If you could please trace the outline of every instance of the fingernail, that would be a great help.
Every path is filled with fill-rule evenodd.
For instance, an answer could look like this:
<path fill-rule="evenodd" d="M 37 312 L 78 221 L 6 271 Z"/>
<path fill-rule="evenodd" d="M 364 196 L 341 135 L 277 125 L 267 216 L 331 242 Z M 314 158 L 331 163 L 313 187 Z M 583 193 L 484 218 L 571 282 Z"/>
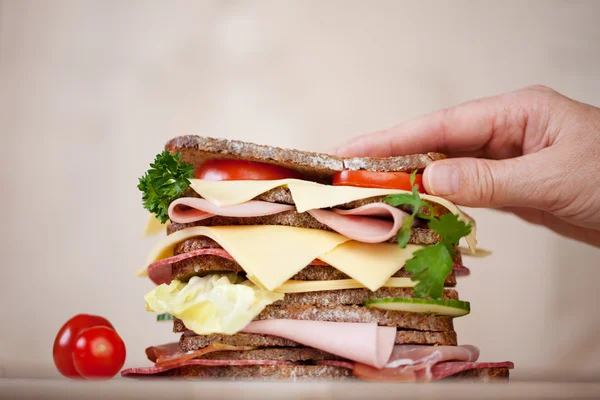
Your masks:
<path fill-rule="evenodd" d="M 459 190 L 460 184 L 460 175 L 458 169 L 454 166 L 446 164 L 432 164 L 428 169 L 428 176 L 427 181 L 430 193 L 436 195 L 450 195 L 454 194 Z"/>

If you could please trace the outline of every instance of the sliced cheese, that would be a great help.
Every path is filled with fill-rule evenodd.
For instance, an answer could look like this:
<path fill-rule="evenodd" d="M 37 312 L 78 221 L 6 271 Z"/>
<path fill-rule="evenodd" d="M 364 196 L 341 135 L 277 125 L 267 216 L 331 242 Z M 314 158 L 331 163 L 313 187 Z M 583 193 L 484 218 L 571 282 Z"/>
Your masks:
<path fill-rule="evenodd" d="M 273 291 L 280 293 L 297 293 L 321 291 L 339 290 L 346 289 L 353 289 L 366 288 L 360 282 L 354 279 L 344 279 L 340 280 L 312 281 L 289 280 Z M 413 288 L 418 282 L 413 281 L 409 278 L 391 278 L 382 286 L 386 287 L 401 288 Z"/>
<path fill-rule="evenodd" d="M 177 244 L 187 239 L 198 236 L 206 236 L 220 244 L 242 267 L 250 280 L 259 286 L 269 290 L 275 289 L 296 274 L 313 260 L 326 253 L 350 239 L 342 235 L 328 231 L 284 226 L 256 225 L 248 226 L 190 227 L 176 232 L 164 238 L 151 250 L 146 263 L 148 265 L 158 260 L 172 256 L 174 248 Z M 140 271 L 139 275 L 147 275 L 147 271 Z"/>
<path fill-rule="evenodd" d="M 153 236 L 160 233 L 165 233 L 166 229 L 170 223 L 170 221 L 168 221 L 164 224 L 157 219 L 154 214 L 149 213 L 146 224 L 144 228 L 143 235 L 144 237 Z"/>
<path fill-rule="evenodd" d="M 219 206 L 229 206 L 244 203 L 272 189 L 282 186 L 287 186 L 291 193 L 298 212 L 303 212 L 313 209 L 319 209 L 328 208 L 362 199 L 399 193 L 411 193 L 403 190 L 391 189 L 361 188 L 357 187 L 325 185 L 313 182 L 295 179 L 288 179 L 264 181 L 212 181 L 191 179 L 191 188 L 204 198 Z M 472 223 L 471 233 L 466 238 L 469 247 L 473 253 L 476 248 L 476 229 L 474 220 L 449 201 L 439 197 L 425 194 L 421 194 L 421 198 L 440 205 L 444 207 L 457 216 L 466 223 Z"/>
<path fill-rule="evenodd" d="M 187 239 L 198 236 L 207 236 L 221 245 L 240 265 L 251 281 L 260 287 L 272 291 L 284 284 L 313 260 L 318 258 L 328 263 L 357 281 L 363 286 L 373 291 L 384 285 L 395 272 L 402 267 L 407 259 L 412 257 L 412 253 L 424 246 L 409 245 L 403 250 L 396 244 L 386 243 L 368 244 L 352 241 L 346 237 L 336 233 L 320 230 L 282 226 L 257 225 L 249 226 L 190 227 L 176 232 L 164 238 L 151 250 L 146 265 L 164 258 L 172 256 L 174 248 L 177 244 Z M 144 268 L 137 275 L 147 276 L 147 272 Z"/>
<path fill-rule="evenodd" d="M 412 257 L 414 252 L 424 247 L 417 245 L 407 245 L 404 249 L 396 244 L 384 242 L 386 243 L 369 244 L 355 241 L 348 241 L 329 252 L 319 257 L 322 260 L 354 279 L 358 281 L 366 287 L 374 291 L 384 285 L 391 276 L 404 266 L 405 262 Z"/>
<path fill-rule="evenodd" d="M 458 250 L 462 255 L 464 255 L 477 258 L 484 258 L 490 256 L 492 253 L 492 251 L 480 248 L 477 248 L 475 252 L 471 252 L 470 249 L 460 246 L 459 245 Z"/>

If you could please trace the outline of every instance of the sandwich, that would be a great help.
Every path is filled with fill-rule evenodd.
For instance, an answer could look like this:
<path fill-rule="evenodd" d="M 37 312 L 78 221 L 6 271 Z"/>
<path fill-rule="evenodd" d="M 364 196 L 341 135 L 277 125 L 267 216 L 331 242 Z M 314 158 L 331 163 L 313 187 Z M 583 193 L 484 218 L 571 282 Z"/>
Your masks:
<path fill-rule="evenodd" d="M 154 246 L 138 275 L 151 279 L 157 286 L 145 295 L 146 309 L 157 314 L 158 321 L 173 321 L 173 332 L 180 334 L 180 341 L 146 348 L 146 354 L 154 366 L 122 370 L 125 377 L 176 377 L 190 379 L 261 380 L 361 379 L 371 381 L 424 382 L 452 379 L 483 381 L 507 381 L 512 362 L 480 362 L 478 347 L 458 344 L 452 320 L 470 313 L 470 304 L 460 299 L 455 288 L 457 279 L 470 273 L 463 263 L 462 252 L 476 252 L 476 222 L 451 202 L 425 193 L 421 182 L 423 169 L 445 155 L 432 153 L 386 158 L 347 158 L 236 141 L 184 135 L 169 141 L 139 182 L 145 208 L 151 213 L 146 233 L 166 233 Z"/>

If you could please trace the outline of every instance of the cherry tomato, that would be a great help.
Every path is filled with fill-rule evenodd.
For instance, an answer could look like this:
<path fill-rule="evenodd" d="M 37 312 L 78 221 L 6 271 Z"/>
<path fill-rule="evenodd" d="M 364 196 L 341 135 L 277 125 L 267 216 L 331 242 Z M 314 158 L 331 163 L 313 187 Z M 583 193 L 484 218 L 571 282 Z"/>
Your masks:
<path fill-rule="evenodd" d="M 195 178 L 214 181 L 229 180 L 274 180 L 290 178 L 298 178 L 301 176 L 297 172 L 286 168 L 264 163 L 241 160 L 236 160 L 217 159 L 206 161 L 203 165 L 196 169 L 195 174 Z"/>
<path fill-rule="evenodd" d="M 111 328 L 104 326 L 96 326 L 84 330 L 78 335 L 73 350 L 72 357 L 75 368 L 80 375 L 88 379 L 109 379 L 116 375 L 120 370 L 125 362 L 126 354 L 126 349 L 123 341 L 117 333 Z"/>
<path fill-rule="evenodd" d="M 56 336 L 53 348 L 53 356 L 55 364 L 60 373 L 65 376 L 71 378 L 80 378 L 81 376 L 77 371 L 73 363 L 72 352 L 77 337 L 82 330 L 96 326 L 105 326 L 114 329 L 111 323 L 103 317 L 85 314 L 80 314 L 73 317 L 63 325 Z"/>
<path fill-rule="evenodd" d="M 374 188 L 397 189 L 410 191 L 412 187 L 410 183 L 410 174 L 402 172 L 378 172 L 358 170 L 354 171 L 345 170 L 335 173 L 333 177 L 333 185 L 340 186 L 352 186 L 368 188 Z M 425 193 L 422 182 L 422 174 L 417 174 L 414 183 L 418 185 L 418 192 Z"/>

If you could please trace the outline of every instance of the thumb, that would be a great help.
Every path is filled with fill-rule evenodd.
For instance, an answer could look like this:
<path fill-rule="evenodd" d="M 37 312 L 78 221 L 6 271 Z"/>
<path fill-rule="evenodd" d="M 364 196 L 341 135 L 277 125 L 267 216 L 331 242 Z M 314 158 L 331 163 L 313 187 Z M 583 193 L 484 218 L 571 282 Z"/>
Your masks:
<path fill-rule="evenodd" d="M 495 160 L 468 158 L 461 158 L 441 160 L 432 164 L 425 169 L 423 180 L 426 191 L 430 194 L 443 197 L 457 204 L 472 207 L 489 207 L 522 206 L 544 209 L 548 206 L 549 195 L 553 179 L 550 177 L 551 171 L 546 167 L 540 167 L 537 154 L 531 154 L 521 157 L 502 160 Z"/>

